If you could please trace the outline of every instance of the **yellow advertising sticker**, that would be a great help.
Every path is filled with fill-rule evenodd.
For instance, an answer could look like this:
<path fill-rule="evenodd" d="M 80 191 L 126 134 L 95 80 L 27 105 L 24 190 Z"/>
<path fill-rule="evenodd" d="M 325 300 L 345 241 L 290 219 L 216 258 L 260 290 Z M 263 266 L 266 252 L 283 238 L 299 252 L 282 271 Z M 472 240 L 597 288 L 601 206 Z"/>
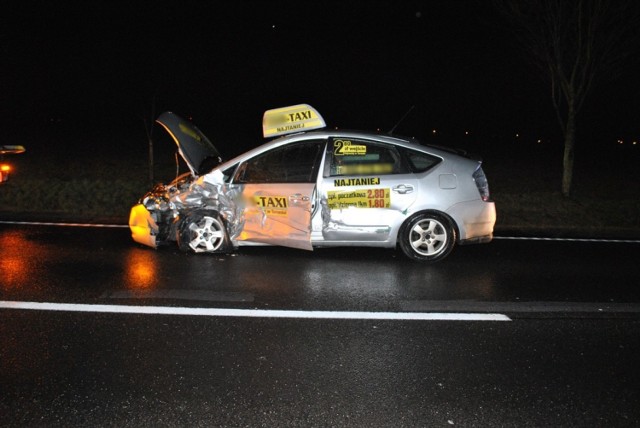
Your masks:
<path fill-rule="evenodd" d="M 334 180 L 334 187 L 348 186 L 352 186 L 375 185 L 380 185 L 380 177 L 365 177 L 363 178 L 340 178 Z"/>
<path fill-rule="evenodd" d="M 267 215 L 286 216 L 288 207 L 288 199 L 284 196 L 254 196 L 254 201 L 255 205 L 261 208 Z"/>
<path fill-rule="evenodd" d="M 351 191 L 327 191 L 327 204 L 329 209 L 340 209 L 352 207 L 361 208 L 390 208 L 390 188 L 377 188 L 375 189 L 366 189 Z"/>
<path fill-rule="evenodd" d="M 334 140 L 334 154 L 338 156 L 345 156 L 366 155 L 367 151 L 367 145 L 360 145 L 352 144 L 352 142 L 347 140 Z"/>

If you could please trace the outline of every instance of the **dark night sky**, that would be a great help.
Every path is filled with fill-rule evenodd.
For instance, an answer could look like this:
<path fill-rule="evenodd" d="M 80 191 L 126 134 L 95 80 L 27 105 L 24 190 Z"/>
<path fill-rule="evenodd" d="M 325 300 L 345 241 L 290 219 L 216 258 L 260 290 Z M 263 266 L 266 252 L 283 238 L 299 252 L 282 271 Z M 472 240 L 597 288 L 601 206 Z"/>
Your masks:
<path fill-rule="evenodd" d="M 238 135 L 251 139 L 259 138 L 262 111 L 304 101 L 316 107 L 331 126 L 362 129 L 390 129 L 412 104 L 416 109 L 397 131 L 422 137 L 435 128 L 454 135 L 468 129 L 480 136 L 511 135 L 516 132 L 550 138 L 558 135 L 546 84 L 525 60 L 525 56 L 487 1 L 440 1 L 264 2 L 124 2 L 102 1 L 72 2 L 17 2 L 10 13 L 3 12 L 1 34 L 1 119 L 16 139 L 23 128 L 46 130 L 52 123 L 83 123 L 96 129 L 106 125 L 142 129 L 142 117 L 150 115 L 153 98 L 157 99 L 156 112 L 168 110 L 190 117 L 213 141 Z M 596 90 L 585 108 L 585 133 L 603 138 L 640 138 L 640 85 L 632 70 L 619 80 Z"/>

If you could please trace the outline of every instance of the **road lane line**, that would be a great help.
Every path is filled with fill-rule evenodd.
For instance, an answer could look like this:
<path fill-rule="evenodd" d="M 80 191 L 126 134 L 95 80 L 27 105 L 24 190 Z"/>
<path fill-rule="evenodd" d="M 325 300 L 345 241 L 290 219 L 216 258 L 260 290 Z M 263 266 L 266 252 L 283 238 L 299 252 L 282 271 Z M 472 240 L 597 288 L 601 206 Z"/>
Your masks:
<path fill-rule="evenodd" d="M 147 306 L 84 304 L 13 301 L 0 301 L 0 309 L 10 309 L 77 312 L 165 315 L 181 315 L 223 317 L 281 318 L 310 319 L 366 320 L 429 320 L 452 321 L 512 321 L 509 317 L 503 314 L 489 313 L 456 313 L 384 312 L 317 311 L 287 310 L 232 309 L 214 308 L 182 307 Z"/>

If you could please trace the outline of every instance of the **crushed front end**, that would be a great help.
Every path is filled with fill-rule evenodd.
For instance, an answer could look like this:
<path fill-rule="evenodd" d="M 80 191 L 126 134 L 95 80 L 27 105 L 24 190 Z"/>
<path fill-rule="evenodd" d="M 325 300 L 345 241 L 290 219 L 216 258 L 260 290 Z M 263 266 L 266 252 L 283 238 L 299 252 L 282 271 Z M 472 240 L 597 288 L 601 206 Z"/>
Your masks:
<path fill-rule="evenodd" d="M 150 191 L 146 193 L 130 211 L 129 225 L 134 241 L 150 247 L 155 248 L 170 241 L 175 241 L 175 221 L 179 214 L 176 205 L 172 202 L 172 198 L 187 190 L 192 179 L 191 174 L 186 174 L 179 177 L 168 185 L 159 183 Z"/>
<path fill-rule="evenodd" d="M 243 205 L 240 199 L 243 187 L 224 184 L 216 174 L 195 179 L 188 173 L 179 177 L 168 185 L 159 184 L 143 196 L 138 203 L 131 209 L 129 223 L 134 241 L 155 248 L 161 245 L 177 241 L 177 232 L 180 225 L 181 218 L 196 210 L 203 212 L 215 213 L 224 221 L 226 232 L 230 240 L 236 239 L 244 227 Z M 215 181 L 206 181 L 211 178 Z"/>

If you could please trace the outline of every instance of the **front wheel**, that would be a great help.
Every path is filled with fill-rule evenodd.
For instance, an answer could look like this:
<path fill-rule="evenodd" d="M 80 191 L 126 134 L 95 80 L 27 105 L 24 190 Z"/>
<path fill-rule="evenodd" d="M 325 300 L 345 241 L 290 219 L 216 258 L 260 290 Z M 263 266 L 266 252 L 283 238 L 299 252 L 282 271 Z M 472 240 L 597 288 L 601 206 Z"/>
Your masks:
<path fill-rule="evenodd" d="M 400 247 L 406 256 L 414 260 L 425 262 L 434 262 L 443 259 L 453 250 L 456 240 L 456 233 L 449 220 L 441 214 L 426 212 L 417 215 L 409 219 L 402 227 L 399 233 L 398 239 Z"/>
<path fill-rule="evenodd" d="M 177 241 L 179 248 L 183 251 L 192 251 L 197 253 L 204 252 L 226 252 L 229 248 L 229 239 L 224 224 L 216 212 L 207 212 L 198 211 L 187 214 L 178 226 Z"/>

